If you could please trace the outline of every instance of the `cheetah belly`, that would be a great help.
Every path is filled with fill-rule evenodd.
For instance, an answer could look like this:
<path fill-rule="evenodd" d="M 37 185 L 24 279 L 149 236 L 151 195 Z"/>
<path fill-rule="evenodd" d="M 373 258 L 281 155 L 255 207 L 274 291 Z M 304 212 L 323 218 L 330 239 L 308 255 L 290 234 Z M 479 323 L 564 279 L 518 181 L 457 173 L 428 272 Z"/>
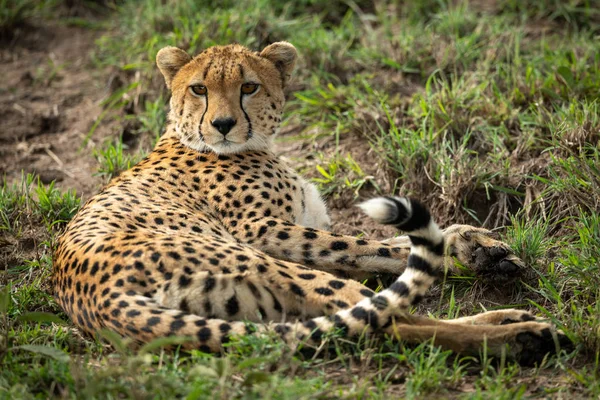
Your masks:
<path fill-rule="evenodd" d="M 298 213 L 299 217 L 296 219 L 296 223 L 303 226 L 317 229 L 330 230 L 331 226 L 331 221 L 327 211 L 326 205 L 316 187 L 317 186 L 305 181 L 303 183 L 302 212 Z"/>

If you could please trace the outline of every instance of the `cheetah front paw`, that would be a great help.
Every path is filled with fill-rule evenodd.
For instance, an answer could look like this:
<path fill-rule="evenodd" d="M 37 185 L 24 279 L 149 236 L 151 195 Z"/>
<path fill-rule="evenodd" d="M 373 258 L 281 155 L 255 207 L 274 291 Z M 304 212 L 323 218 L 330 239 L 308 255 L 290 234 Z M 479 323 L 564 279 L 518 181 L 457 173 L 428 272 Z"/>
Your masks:
<path fill-rule="evenodd" d="M 507 244 L 494 238 L 494 233 L 485 229 L 464 225 L 453 225 L 444 231 L 447 247 L 448 255 L 456 258 L 459 263 L 470 269 L 479 277 L 486 281 L 502 284 L 516 280 L 522 276 L 524 269 L 524 264 L 521 259 L 517 257 Z"/>

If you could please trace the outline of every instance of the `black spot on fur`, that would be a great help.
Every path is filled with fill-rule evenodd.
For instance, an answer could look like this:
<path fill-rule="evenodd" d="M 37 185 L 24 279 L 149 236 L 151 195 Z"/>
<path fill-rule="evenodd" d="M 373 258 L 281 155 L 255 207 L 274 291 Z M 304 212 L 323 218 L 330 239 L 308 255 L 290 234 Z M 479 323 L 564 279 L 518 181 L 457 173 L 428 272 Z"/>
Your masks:
<path fill-rule="evenodd" d="M 303 234 L 303 235 L 306 239 L 313 240 L 311 239 L 315 239 L 319 236 L 317 234 L 311 231 L 305 231 Z"/>
<path fill-rule="evenodd" d="M 212 333 L 211 329 L 207 327 L 203 327 L 203 328 L 199 330 L 197 336 L 200 342 L 205 342 L 211 339 Z"/>
<path fill-rule="evenodd" d="M 341 281 L 337 280 L 333 280 L 329 281 L 329 286 L 335 289 L 340 289 L 344 287 L 345 285 L 345 283 Z"/>
<path fill-rule="evenodd" d="M 301 287 L 294 283 L 290 283 L 290 288 L 293 293 L 299 296 L 304 297 L 305 295 L 305 293 Z"/>
<path fill-rule="evenodd" d="M 179 281 L 178 281 L 180 288 L 185 288 L 189 286 L 191 283 L 192 281 L 193 280 L 184 275 L 182 275 L 179 277 Z"/>
<path fill-rule="evenodd" d="M 335 241 L 331 244 L 330 248 L 335 251 L 340 251 L 348 249 L 348 247 L 349 247 L 347 243 L 343 241 Z"/>
<path fill-rule="evenodd" d="M 334 294 L 333 290 L 332 290 L 328 288 L 321 287 L 315 289 L 315 292 L 321 295 L 328 296 L 330 296 Z"/>
<path fill-rule="evenodd" d="M 172 321 L 170 325 L 170 329 L 172 332 L 176 332 L 178 331 L 185 326 L 185 322 L 184 321 L 179 319 L 176 319 Z"/>
<path fill-rule="evenodd" d="M 227 302 L 225 306 L 227 314 L 230 316 L 233 316 L 239 312 L 239 303 L 237 298 L 235 294 L 227 301 Z"/>
<path fill-rule="evenodd" d="M 161 318 L 159 317 L 149 317 L 147 321 L 147 326 L 154 326 L 158 325 L 161 321 Z"/>

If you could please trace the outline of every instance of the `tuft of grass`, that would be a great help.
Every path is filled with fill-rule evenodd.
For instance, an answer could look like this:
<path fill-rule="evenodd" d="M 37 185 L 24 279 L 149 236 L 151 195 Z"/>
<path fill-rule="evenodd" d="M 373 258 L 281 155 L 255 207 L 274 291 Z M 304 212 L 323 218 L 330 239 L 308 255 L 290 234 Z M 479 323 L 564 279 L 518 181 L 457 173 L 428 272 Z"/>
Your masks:
<path fill-rule="evenodd" d="M 35 191 L 37 198 L 37 211 L 43 219 L 50 227 L 56 224 L 65 224 L 73 217 L 80 207 L 81 199 L 76 194 L 76 190 L 68 190 L 63 193 L 55 187 L 55 182 L 53 181 L 45 187 L 38 178 L 38 183 Z"/>
<path fill-rule="evenodd" d="M 509 365 L 498 370 L 488 364 L 481 370 L 480 377 L 475 386 L 476 390 L 471 396 L 465 396 L 466 399 L 485 399 L 489 398 L 500 399 L 521 399 L 526 397 L 527 386 L 524 383 L 514 384 L 514 379 L 519 376 L 520 368 L 516 364 Z"/>
<path fill-rule="evenodd" d="M 29 174 L 22 176 L 20 181 L 9 184 L 4 176 L 0 190 L 0 232 L 4 231 L 17 236 L 22 228 L 24 217 L 32 212 L 32 204 L 30 196 L 31 188 L 34 181 L 34 175 Z"/>
<path fill-rule="evenodd" d="M 448 362 L 452 354 L 450 351 L 442 351 L 439 347 L 435 347 L 428 343 L 423 343 L 413 349 L 408 349 L 402 354 L 397 356 L 399 362 L 406 362 L 410 368 L 411 372 L 407 378 L 406 391 L 406 397 L 414 399 L 432 395 L 441 391 L 444 391 L 459 383 L 465 374 L 464 365 L 461 365 L 460 359 L 456 359 L 451 367 L 448 366 Z M 438 383 L 444 383 L 443 389 Z"/>
<path fill-rule="evenodd" d="M 136 134 L 144 135 L 148 135 L 151 137 L 152 147 L 156 144 L 164 131 L 167 119 L 167 111 L 166 106 L 167 102 L 163 96 L 159 95 L 155 101 L 145 100 L 144 105 L 144 109 L 132 118 L 139 124 L 139 127 L 135 129 Z"/>
<path fill-rule="evenodd" d="M 0 191 L 0 231 L 18 237 L 26 224 L 30 225 L 40 218 L 50 231 L 54 225 L 67 223 L 75 214 L 79 208 L 81 199 L 77 197 L 75 190 L 69 190 L 64 193 L 55 188 L 55 181 L 46 186 L 33 174 L 23 174 L 20 180 L 9 185 L 4 177 Z"/>
<path fill-rule="evenodd" d="M 545 187 L 542 198 L 547 203 L 546 208 L 554 206 L 553 218 L 557 220 L 568 217 L 575 217 L 584 212 L 600 212 L 600 148 L 589 143 L 590 142 L 580 144 L 579 149 L 574 149 L 563 146 L 558 146 L 553 149 L 557 154 L 551 154 L 547 171 L 548 177 L 536 176 L 537 180 L 543 183 Z"/>
<path fill-rule="evenodd" d="M 38 67 L 34 73 L 33 79 L 35 84 L 47 85 L 51 85 L 53 81 L 59 79 L 61 71 L 65 68 L 66 64 L 57 64 L 55 60 L 51 57 L 49 57 L 45 65 Z"/>
<path fill-rule="evenodd" d="M 330 196 L 334 198 L 346 191 L 351 190 L 355 200 L 360 190 L 367 184 L 375 184 L 373 176 L 367 176 L 358 163 L 354 160 L 349 153 L 344 157 L 340 155 L 332 159 L 329 159 L 327 165 L 323 166 L 317 164 L 316 168 L 320 176 L 311 179 L 311 181 L 316 183 L 321 193 L 326 196 Z"/>
<path fill-rule="evenodd" d="M 535 216 L 531 218 L 511 216 L 511 223 L 502 239 L 509 244 L 515 253 L 526 265 L 533 266 L 543 259 L 555 244 L 555 242 L 550 236 L 550 224 L 549 220 Z"/>
<path fill-rule="evenodd" d="M 517 16 L 522 18 L 523 16 L 536 20 L 548 20 L 558 24 L 565 24 L 570 28 L 575 30 L 588 29 L 597 32 L 600 27 L 600 12 L 592 0 L 573 0 L 569 1 L 551 0 L 540 0 L 542 1 L 530 0 L 521 1 L 515 0 L 504 0 L 498 3 L 498 9 L 502 9 L 507 13 L 513 13 Z"/>
<path fill-rule="evenodd" d="M 102 176 L 107 180 L 109 180 L 113 177 L 117 176 L 122 172 L 129 169 L 143 158 L 143 154 L 131 154 L 127 152 L 127 146 L 123 142 L 122 137 L 108 144 L 102 149 L 96 149 L 92 152 L 99 164 L 97 171 L 98 175 Z"/>

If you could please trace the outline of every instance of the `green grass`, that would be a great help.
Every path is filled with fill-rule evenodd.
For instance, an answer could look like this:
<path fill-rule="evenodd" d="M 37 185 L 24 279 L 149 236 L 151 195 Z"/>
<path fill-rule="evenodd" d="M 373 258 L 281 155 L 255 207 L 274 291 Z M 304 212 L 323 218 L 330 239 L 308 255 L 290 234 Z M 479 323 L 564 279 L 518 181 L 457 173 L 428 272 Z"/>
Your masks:
<path fill-rule="evenodd" d="M 285 129 L 295 133 L 279 138 L 282 144 L 306 142 L 310 150 L 292 157 L 302 161 L 301 172 L 311 178 L 331 200 L 349 204 L 358 197 L 393 191 L 414 195 L 424 200 L 442 223 L 469 223 L 497 229 L 530 269 L 500 305 L 526 305 L 559 326 L 577 343 L 575 352 L 547 360 L 541 369 L 525 369 L 504 360 L 458 358 L 428 344 L 410 348 L 398 343 L 371 339 L 350 343 L 331 337 L 330 350 L 305 359 L 270 337 L 238 339 L 221 358 L 198 353 L 123 351 L 120 340 L 111 336 L 112 349 L 103 342 L 81 337 L 71 324 L 56 323 L 48 313 L 66 319 L 49 294 L 50 250 L 53 239 L 80 204 L 75 194 L 39 184 L 32 175 L 0 188 L 0 242 L 17 250 L 0 254 L 6 265 L 0 276 L 0 363 L 0 398 L 63 397 L 107 398 L 237 397 L 260 398 L 405 398 L 446 397 L 463 399 L 554 397 L 597 397 L 600 393 L 600 167 L 600 12 L 592 0 L 461 1 L 423 0 L 408 2 L 302 0 L 297 2 L 266 0 L 251 3 L 182 0 L 172 3 L 156 0 L 110 3 L 114 13 L 100 25 L 95 21 L 88 26 L 107 28 L 94 49 L 94 66 L 120 69 L 127 80 L 103 101 L 105 110 L 87 134 L 85 144 L 101 124 L 117 118 L 128 133 L 96 150 L 98 173 L 107 179 L 130 167 L 154 144 L 165 124 L 168 94 L 154 64 L 155 53 L 164 45 L 177 45 L 194 54 L 211 45 L 238 42 L 256 49 L 276 40 L 291 40 L 301 55 L 286 110 Z M 485 296 L 491 292 L 473 277 L 447 280 L 435 293 L 433 315 L 458 316 L 499 306 Z M 32 15 L 9 2 L 0 2 L 0 27 L 14 28 Z M 61 66 L 46 65 L 39 72 L 49 71 L 51 77 Z"/>
<path fill-rule="evenodd" d="M 0 190 L 0 232 L 6 232 L 18 238 L 21 232 L 29 224 L 34 224 L 39 221 L 45 223 L 49 230 L 56 224 L 64 224 L 72 218 L 79 208 L 80 200 L 73 189 L 63 193 L 56 189 L 53 181 L 47 186 L 32 174 L 22 175 L 20 181 L 9 184 L 4 178 Z"/>
<path fill-rule="evenodd" d="M 133 166 L 143 158 L 143 156 L 139 154 L 132 154 L 127 152 L 127 146 L 123 142 L 122 137 L 120 137 L 112 142 L 110 142 L 102 148 L 94 151 L 93 153 L 98 163 L 97 174 L 104 177 L 108 180 Z"/>

